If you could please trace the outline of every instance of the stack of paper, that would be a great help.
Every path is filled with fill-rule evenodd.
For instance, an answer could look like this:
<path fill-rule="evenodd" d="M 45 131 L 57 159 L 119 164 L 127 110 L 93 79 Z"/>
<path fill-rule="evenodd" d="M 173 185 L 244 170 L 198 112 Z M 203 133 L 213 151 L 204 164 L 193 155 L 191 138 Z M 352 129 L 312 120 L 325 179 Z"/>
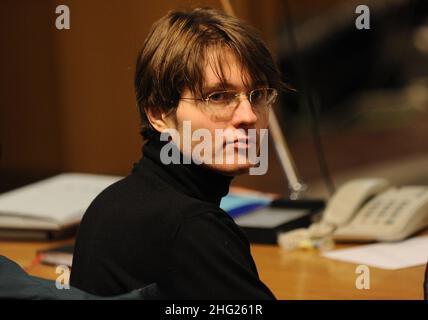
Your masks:
<path fill-rule="evenodd" d="M 12 237 L 21 235 L 23 231 L 31 237 L 36 235 L 40 231 L 59 231 L 72 226 L 76 226 L 80 221 L 85 211 L 95 197 L 104 189 L 111 184 L 120 179 L 121 177 L 89 174 L 69 173 L 65 173 L 7 192 L 0 195 L 0 236 L 5 237 Z"/>

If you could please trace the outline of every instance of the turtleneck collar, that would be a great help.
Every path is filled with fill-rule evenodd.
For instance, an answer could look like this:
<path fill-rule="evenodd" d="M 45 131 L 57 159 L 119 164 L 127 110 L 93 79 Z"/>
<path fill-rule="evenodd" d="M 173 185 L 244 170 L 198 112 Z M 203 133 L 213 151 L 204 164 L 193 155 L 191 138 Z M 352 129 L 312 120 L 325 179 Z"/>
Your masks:
<path fill-rule="evenodd" d="M 233 177 L 227 176 L 209 168 L 193 163 L 185 164 L 181 160 L 179 164 L 162 164 L 160 157 L 161 148 L 166 145 L 169 141 L 161 141 L 159 134 L 144 144 L 143 149 L 143 157 L 138 163 L 134 165 L 133 172 L 137 173 L 146 170 L 153 170 L 165 180 L 179 191 L 193 197 L 219 205 L 222 198 L 228 193 L 230 184 Z M 183 159 L 183 155 L 180 151 L 180 160 Z"/>

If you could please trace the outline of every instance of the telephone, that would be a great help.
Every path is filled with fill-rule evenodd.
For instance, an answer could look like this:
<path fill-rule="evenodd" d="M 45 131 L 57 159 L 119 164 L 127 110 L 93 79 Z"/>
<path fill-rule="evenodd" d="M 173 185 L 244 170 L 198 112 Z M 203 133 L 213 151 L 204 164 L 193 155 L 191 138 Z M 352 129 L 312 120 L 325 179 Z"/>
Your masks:
<path fill-rule="evenodd" d="M 405 239 L 420 230 L 428 226 L 428 187 L 422 186 L 409 186 L 397 187 L 391 186 L 387 180 L 378 178 L 358 179 L 352 180 L 342 186 L 329 201 L 319 222 L 315 222 L 308 229 L 296 229 L 292 231 L 279 234 L 278 239 L 280 246 L 287 250 L 297 248 L 313 247 L 329 249 L 333 244 L 332 240 L 339 241 L 396 241 Z"/>
<path fill-rule="evenodd" d="M 384 179 L 360 179 L 352 180 L 341 187 L 328 203 L 321 222 L 310 227 L 311 234 L 321 236 L 325 231 L 332 232 L 333 239 L 341 241 L 395 241 L 405 239 L 420 230 L 428 226 L 428 187 L 422 186 L 413 186 L 393 187 Z"/>

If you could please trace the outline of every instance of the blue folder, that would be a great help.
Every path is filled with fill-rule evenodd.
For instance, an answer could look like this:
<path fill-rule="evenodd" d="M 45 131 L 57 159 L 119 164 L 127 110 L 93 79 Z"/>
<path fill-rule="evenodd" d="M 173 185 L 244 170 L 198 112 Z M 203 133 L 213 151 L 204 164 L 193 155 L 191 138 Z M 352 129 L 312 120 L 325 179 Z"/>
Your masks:
<path fill-rule="evenodd" d="M 269 197 L 246 195 L 242 195 L 234 193 L 231 193 L 224 197 L 223 197 L 220 204 L 220 208 L 227 212 L 232 218 L 236 218 L 238 216 L 252 211 L 258 208 L 263 207 L 269 206 L 272 201 L 273 200 Z"/>

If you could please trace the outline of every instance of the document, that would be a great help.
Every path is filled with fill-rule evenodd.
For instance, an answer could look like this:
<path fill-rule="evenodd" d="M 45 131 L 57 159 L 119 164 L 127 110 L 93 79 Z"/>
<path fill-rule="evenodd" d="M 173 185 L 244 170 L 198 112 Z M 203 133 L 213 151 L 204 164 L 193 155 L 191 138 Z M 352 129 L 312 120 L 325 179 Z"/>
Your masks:
<path fill-rule="evenodd" d="M 347 249 L 343 249 L 328 251 L 323 253 L 322 256 L 336 260 L 358 264 L 363 264 L 383 269 L 393 270 L 417 266 L 426 264 L 428 259 L 428 236 L 421 236 L 398 242 L 388 243 L 381 243 L 365 245 L 360 246 Z"/>

